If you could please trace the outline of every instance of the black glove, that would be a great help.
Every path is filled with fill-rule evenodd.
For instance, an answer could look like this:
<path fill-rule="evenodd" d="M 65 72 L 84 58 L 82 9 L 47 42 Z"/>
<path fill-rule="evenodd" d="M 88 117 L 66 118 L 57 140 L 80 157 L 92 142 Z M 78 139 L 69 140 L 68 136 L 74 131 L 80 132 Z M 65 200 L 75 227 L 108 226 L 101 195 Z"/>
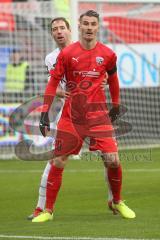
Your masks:
<path fill-rule="evenodd" d="M 112 123 L 117 119 L 120 114 L 120 109 L 119 105 L 112 107 L 110 111 L 109 112 L 109 116 L 111 120 Z"/>
<path fill-rule="evenodd" d="M 49 119 L 48 112 L 42 112 L 41 115 L 39 126 L 41 132 L 44 137 L 46 136 L 46 128 L 49 132 L 50 130 L 50 123 Z"/>

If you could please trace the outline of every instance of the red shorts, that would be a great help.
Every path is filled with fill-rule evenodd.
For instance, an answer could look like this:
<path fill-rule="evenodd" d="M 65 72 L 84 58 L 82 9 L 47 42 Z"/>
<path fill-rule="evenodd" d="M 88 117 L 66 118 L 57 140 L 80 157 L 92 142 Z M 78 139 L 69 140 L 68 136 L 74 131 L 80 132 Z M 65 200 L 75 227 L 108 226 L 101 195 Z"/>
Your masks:
<path fill-rule="evenodd" d="M 94 151 L 98 150 L 104 153 L 108 153 L 117 152 L 117 142 L 114 136 L 114 131 L 112 125 L 104 125 L 98 126 L 94 128 L 89 128 L 83 125 L 79 125 L 75 124 L 68 120 L 60 119 L 57 126 L 57 132 L 55 146 L 55 156 L 61 156 L 65 155 L 78 154 L 82 146 L 83 142 L 86 137 L 88 137 L 90 141 L 89 145 L 89 149 L 90 151 Z"/>

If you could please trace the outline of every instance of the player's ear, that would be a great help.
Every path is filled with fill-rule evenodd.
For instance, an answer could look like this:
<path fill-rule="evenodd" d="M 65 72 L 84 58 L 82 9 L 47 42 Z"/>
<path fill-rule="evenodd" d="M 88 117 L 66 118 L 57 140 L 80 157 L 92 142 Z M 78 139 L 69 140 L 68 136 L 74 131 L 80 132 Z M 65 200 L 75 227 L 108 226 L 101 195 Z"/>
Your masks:
<path fill-rule="evenodd" d="M 80 19 L 78 22 L 78 29 L 80 29 Z"/>

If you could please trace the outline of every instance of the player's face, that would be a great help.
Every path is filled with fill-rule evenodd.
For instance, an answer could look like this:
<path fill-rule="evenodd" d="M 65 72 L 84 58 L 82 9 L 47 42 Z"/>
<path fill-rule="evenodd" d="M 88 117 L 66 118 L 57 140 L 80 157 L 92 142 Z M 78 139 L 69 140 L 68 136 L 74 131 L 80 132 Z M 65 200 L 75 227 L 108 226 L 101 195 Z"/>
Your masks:
<path fill-rule="evenodd" d="M 60 20 L 59 20 L 52 22 L 51 34 L 53 38 L 57 44 L 60 48 L 63 47 L 68 46 L 66 45 L 70 44 L 71 33 L 70 29 L 68 29 L 64 21 Z"/>
<path fill-rule="evenodd" d="M 97 18 L 95 17 L 83 16 L 83 17 L 80 22 L 79 27 L 80 32 L 82 39 L 85 39 L 87 41 L 91 41 L 95 39 L 96 39 L 97 34 L 99 27 L 99 23 Z"/>

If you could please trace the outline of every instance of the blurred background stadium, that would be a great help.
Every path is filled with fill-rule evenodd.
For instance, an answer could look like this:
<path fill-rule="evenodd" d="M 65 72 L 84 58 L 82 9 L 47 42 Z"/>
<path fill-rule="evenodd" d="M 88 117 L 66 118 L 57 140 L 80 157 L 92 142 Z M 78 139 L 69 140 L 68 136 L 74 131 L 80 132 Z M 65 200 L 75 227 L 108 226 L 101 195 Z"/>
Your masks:
<path fill-rule="evenodd" d="M 118 70 L 120 82 L 122 104 L 128 107 L 128 111 L 122 118 L 132 124 L 132 131 L 125 135 L 118 138 L 119 144 L 121 148 L 133 148 L 142 147 L 159 146 L 160 142 L 160 41 L 160 1 L 140 1 L 111 0 L 113 1 L 67 0 L 23 0 L 19 1 L 11 0 L 0 0 L 0 158 L 4 159 L 13 157 L 15 146 L 22 138 L 30 139 L 30 136 L 20 134 L 9 127 L 9 117 L 12 111 L 22 103 L 37 95 L 43 94 L 47 78 L 47 73 L 44 64 L 44 59 L 47 54 L 52 51 L 55 47 L 50 35 L 49 23 L 52 18 L 59 16 L 63 16 L 70 20 L 72 26 L 73 40 L 77 40 L 77 22 L 79 14 L 89 9 L 94 9 L 100 13 L 100 27 L 99 38 L 104 44 L 108 44 L 111 48 L 115 50 L 118 56 Z M 28 85 L 24 91 L 12 91 L 7 89 L 6 80 L 6 70 L 11 54 L 16 50 L 20 51 L 24 60 L 28 62 L 30 68 Z"/>
<path fill-rule="evenodd" d="M 35 0 L 0 0 L 0 158 L 9 161 L 0 161 L 0 184 L 1 188 L 0 199 L 1 214 L 0 221 L 0 239 L 71 239 L 102 240 L 160 239 L 159 224 L 160 215 L 159 206 L 159 196 L 160 148 L 154 148 L 160 145 L 160 0 L 133 0 L 129 1 L 117 0 L 92 1 L 88 0 L 46 0 L 41 1 Z M 132 124 L 132 131 L 118 138 L 120 149 L 120 157 L 123 167 L 123 198 L 127 200 L 127 204 L 136 211 L 137 218 L 132 221 L 123 219 L 118 215 L 113 215 L 107 208 L 106 201 L 107 197 L 103 166 L 100 159 L 100 155 L 82 154 L 81 161 L 69 161 L 65 170 L 63 184 L 59 195 L 54 214 L 54 220 L 45 224 L 35 225 L 26 219 L 35 206 L 38 192 L 38 185 L 46 162 L 34 161 L 19 161 L 15 155 L 15 149 L 18 142 L 24 139 L 33 139 L 38 145 L 37 151 L 44 150 L 49 146 L 49 141 L 39 136 L 32 136 L 28 134 L 23 134 L 9 127 L 9 116 L 16 108 L 27 101 L 26 106 L 32 110 L 41 101 L 35 96 L 43 94 L 47 79 L 47 73 L 44 63 L 44 57 L 56 47 L 51 39 L 49 25 L 52 18 L 59 16 L 63 16 L 69 19 L 72 26 L 73 40 L 77 40 L 77 21 L 79 14 L 89 9 L 95 9 L 101 14 L 99 38 L 103 43 L 108 45 L 115 50 L 118 56 L 118 71 L 120 82 L 122 104 L 127 107 L 129 111 L 121 118 Z M 12 86 L 7 85 L 7 67 L 14 52 L 20 52 L 22 59 L 29 64 L 28 80 L 24 89 L 20 89 L 18 82 L 14 81 L 16 76 L 12 76 Z M 34 111 L 26 119 L 34 125 L 36 120 L 38 125 L 38 115 Z M 21 110 L 14 119 L 18 127 L 21 120 Z M 109 97 L 106 89 L 107 98 Z M 19 150 L 24 152 L 23 148 Z"/>

